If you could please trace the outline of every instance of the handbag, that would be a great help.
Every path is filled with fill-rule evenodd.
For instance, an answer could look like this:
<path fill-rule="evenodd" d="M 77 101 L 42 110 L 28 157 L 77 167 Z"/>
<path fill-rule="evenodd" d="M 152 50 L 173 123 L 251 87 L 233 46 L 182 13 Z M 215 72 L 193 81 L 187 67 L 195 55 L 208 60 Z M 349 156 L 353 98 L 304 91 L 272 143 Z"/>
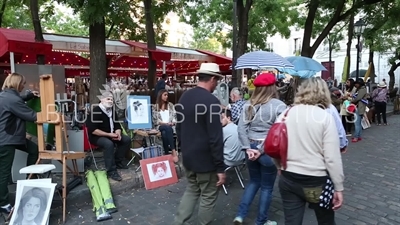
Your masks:
<path fill-rule="evenodd" d="M 265 154 L 266 154 L 272 158 L 280 160 L 282 165 L 283 169 L 286 169 L 287 154 L 288 146 L 287 128 L 285 122 L 288 113 L 292 107 L 290 107 L 285 113 L 281 121 L 277 122 L 274 123 L 271 127 L 268 133 L 264 142 L 264 150 Z"/>

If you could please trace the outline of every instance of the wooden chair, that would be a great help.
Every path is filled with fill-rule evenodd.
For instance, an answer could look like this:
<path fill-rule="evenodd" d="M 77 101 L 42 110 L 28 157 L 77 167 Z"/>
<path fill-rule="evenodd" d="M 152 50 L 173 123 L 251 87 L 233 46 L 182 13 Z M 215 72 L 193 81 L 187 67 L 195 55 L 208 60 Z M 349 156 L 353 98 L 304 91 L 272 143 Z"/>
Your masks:
<path fill-rule="evenodd" d="M 39 158 L 36 164 L 39 164 L 41 160 L 45 159 L 50 160 L 58 160 L 62 165 L 62 187 L 63 217 L 63 221 L 65 224 L 66 216 L 66 206 L 67 184 L 67 170 L 71 171 L 74 175 L 78 176 L 79 172 L 76 160 L 85 158 L 85 152 L 75 152 L 69 150 L 68 140 L 66 127 L 64 125 L 64 117 L 62 113 L 57 111 L 55 101 L 54 81 L 53 80 L 52 75 L 41 75 L 40 80 L 41 108 L 41 112 L 37 113 L 37 122 Z M 55 125 L 55 142 L 56 150 L 46 150 L 43 129 L 43 125 L 46 123 Z M 69 168 L 67 164 L 67 160 L 72 160 L 73 165 L 73 169 Z M 64 143 L 66 143 L 66 151 L 64 151 Z"/>

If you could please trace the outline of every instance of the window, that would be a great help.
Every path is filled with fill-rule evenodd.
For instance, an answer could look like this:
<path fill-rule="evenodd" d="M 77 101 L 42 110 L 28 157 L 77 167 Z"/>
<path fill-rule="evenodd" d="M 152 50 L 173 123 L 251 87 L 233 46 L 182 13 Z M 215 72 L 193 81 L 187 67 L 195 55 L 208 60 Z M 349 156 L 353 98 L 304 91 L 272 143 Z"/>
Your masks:
<path fill-rule="evenodd" d="M 273 52 L 274 50 L 273 43 L 271 42 L 267 42 L 266 45 L 266 51 L 268 51 Z"/>

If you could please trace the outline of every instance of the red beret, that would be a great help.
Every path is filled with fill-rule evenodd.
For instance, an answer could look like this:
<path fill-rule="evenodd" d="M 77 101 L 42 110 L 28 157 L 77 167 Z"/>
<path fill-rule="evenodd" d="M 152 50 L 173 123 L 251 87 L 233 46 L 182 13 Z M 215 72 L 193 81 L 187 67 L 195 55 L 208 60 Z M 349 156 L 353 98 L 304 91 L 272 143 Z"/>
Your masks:
<path fill-rule="evenodd" d="M 261 74 L 257 76 L 253 83 L 254 85 L 254 86 L 258 87 L 274 85 L 276 81 L 276 79 L 275 74 L 271 73 L 261 73 Z"/>

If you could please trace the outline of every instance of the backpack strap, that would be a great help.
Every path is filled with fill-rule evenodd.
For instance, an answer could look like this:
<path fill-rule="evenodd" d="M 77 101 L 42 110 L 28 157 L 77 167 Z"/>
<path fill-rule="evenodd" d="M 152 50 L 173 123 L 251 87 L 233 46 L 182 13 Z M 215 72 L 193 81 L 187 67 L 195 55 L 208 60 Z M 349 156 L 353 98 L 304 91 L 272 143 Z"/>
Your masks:
<path fill-rule="evenodd" d="M 288 114 L 288 113 L 291 109 L 292 108 L 294 107 L 292 106 L 290 107 L 289 108 L 285 113 L 282 119 L 282 122 L 284 122 Z"/>

